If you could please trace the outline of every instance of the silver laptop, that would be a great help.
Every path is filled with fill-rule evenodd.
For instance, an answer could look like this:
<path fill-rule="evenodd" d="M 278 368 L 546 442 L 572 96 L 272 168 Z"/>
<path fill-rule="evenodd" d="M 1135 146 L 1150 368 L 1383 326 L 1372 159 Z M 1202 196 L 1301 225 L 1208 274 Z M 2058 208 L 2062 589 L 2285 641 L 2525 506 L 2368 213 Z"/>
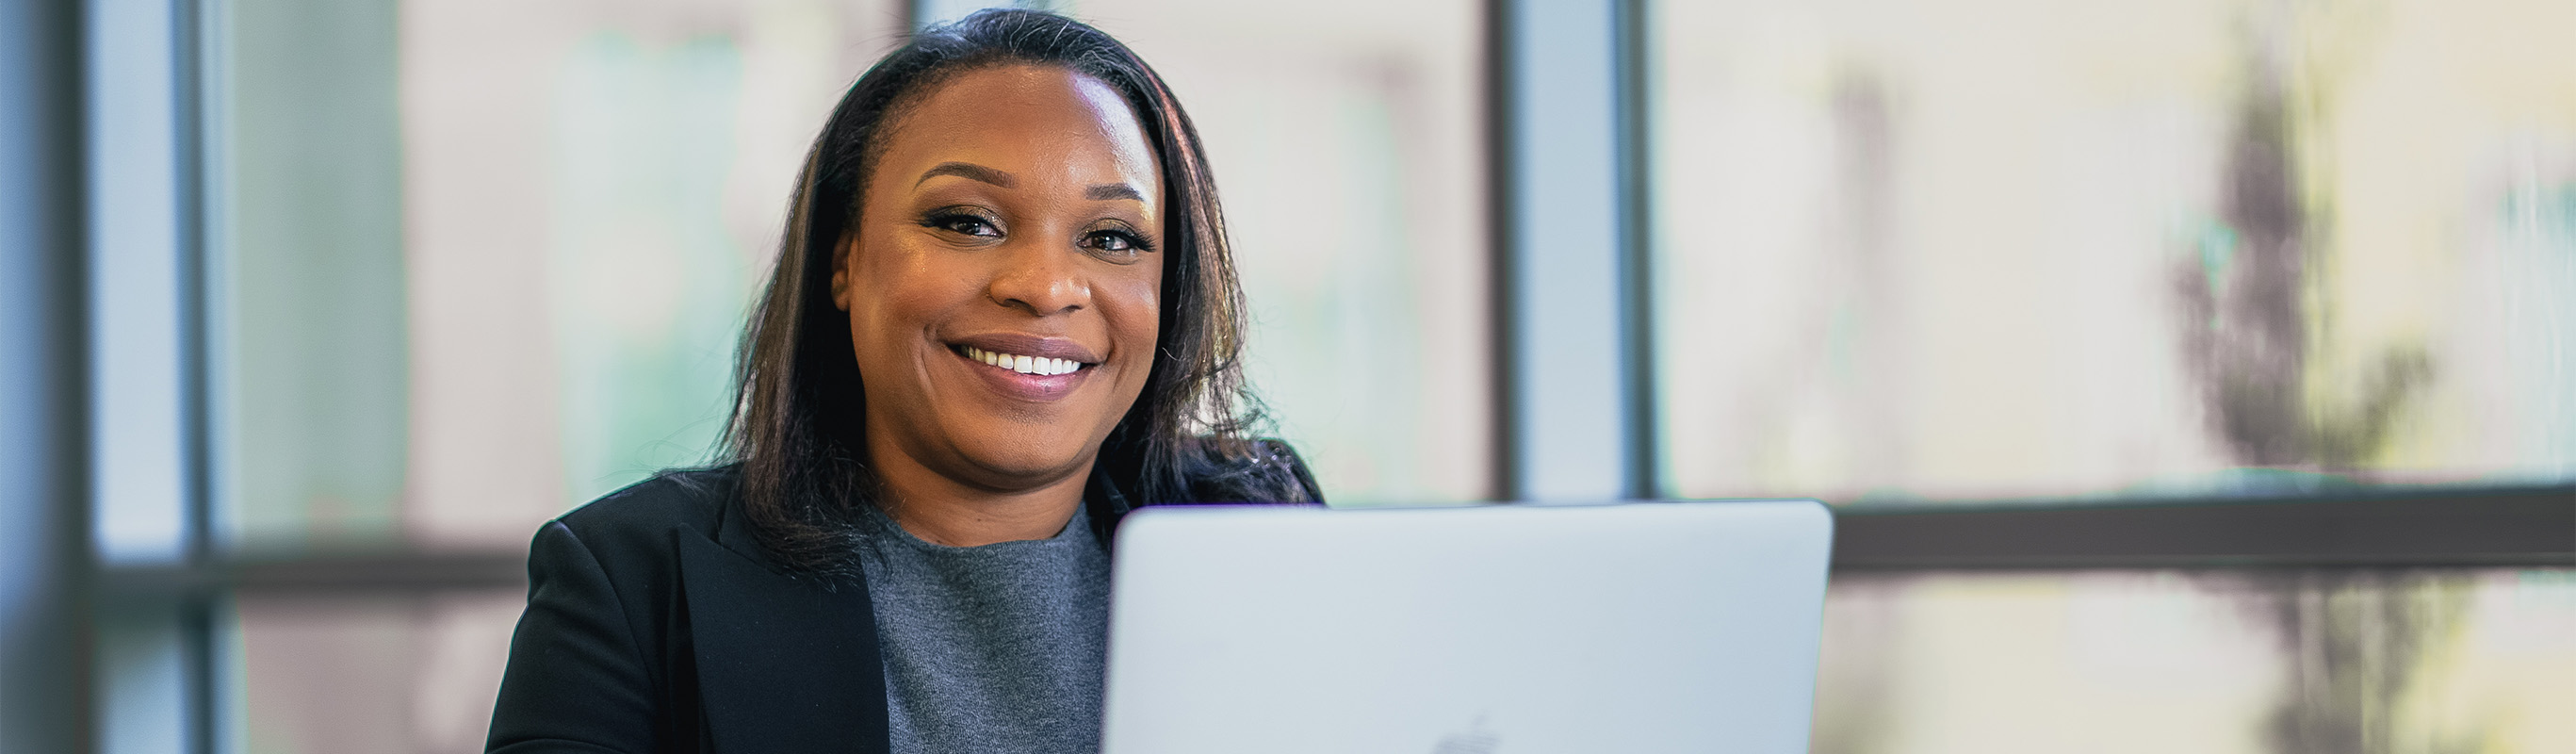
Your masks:
<path fill-rule="evenodd" d="M 1306 753 L 1497 754 L 1696 752 L 1805 753 L 1833 521 L 1815 501 L 1726 501 L 1567 506 L 1513 505 L 1464 508 L 1330 510 L 1312 507 L 1179 507 L 1142 509 L 1123 524 L 1115 545 L 1104 754 Z"/>

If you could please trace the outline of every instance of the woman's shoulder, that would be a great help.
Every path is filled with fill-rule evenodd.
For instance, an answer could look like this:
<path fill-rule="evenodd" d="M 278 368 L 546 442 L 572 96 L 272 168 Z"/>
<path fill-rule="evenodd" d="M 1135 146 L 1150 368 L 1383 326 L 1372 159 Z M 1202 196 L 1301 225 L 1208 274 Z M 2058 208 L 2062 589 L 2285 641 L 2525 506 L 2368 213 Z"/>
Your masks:
<path fill-rule="evenodd" d="M 1203 441 L 1185 475 L 1194 502 L 1323 503 L 1324 497 L 1311 472 L 1292 446 L 1283 440 L 1263 438 L 1230 442 Z"/>
<path fill-rule="evenodd" d="M 712 537 L 721 525 L 739 477 L 737 465 L 728 465 L 666 471 L 598 498 L 558 517 L 555 521 L 592 548 L 623 545 L 651 547 L 669 542 L 671 531 L 685 526 Z"/>

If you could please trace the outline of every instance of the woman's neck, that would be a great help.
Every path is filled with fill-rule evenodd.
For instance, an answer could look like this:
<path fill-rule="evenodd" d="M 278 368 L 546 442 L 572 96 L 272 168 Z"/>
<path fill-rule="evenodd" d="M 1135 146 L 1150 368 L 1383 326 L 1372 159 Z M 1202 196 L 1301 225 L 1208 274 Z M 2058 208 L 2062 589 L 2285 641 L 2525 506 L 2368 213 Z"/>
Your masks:
<path fill-rule="evenodd" d="M 869 452 L 882 492 L 877 502 L 891 520 L 915 537 L 931 543 L 956 547 L 971 547 L 1010 541 L 1050 539 L 1062 531 L 1081 505 L 1089 468 L 1028 489 L 998 491 L 967 485 L 943 475 L 901 452 L 878 445 Z"/>

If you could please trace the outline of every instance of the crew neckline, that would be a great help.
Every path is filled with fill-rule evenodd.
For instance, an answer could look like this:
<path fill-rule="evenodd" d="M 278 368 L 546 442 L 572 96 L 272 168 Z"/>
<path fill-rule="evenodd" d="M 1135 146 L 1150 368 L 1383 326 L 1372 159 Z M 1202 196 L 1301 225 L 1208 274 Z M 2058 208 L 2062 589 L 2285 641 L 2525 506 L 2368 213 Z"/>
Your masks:
<path fill-rule="evenodd" d="M 1090 519 L 1088 500 L 1076 505 L 1074 513 L 1057 533 L 1043 539 L 1011 540 L 972 546 L 954 546 L 931 542 L 921 538 L 893 520 L 880 506 L 872 503 L 865 505 L 867 517 L 879 538 L 892 540 L 913 548 L 933 553 L 962 554 L 1004 552 L 1017 547 L 1040 547 L 1068 540 L 1078 533 L 1087 532 Z"/>

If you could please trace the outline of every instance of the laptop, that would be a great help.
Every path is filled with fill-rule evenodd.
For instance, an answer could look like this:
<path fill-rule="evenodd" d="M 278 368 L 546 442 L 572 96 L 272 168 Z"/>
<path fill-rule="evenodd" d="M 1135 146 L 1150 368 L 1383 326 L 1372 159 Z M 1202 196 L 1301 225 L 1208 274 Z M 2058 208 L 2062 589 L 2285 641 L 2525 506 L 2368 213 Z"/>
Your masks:
<path fill-rule="evenodd" d="M 1103 751 L 1107 754 L 1295 753 L 1499 754 L 1696 752 L 1805 753 L 1833 523 L 1820 502 L 1796 500 L 1332 510 L 1318 507 L 1192 506 L 1142 509 L 1123 522 L 1115 546 Z"/>

